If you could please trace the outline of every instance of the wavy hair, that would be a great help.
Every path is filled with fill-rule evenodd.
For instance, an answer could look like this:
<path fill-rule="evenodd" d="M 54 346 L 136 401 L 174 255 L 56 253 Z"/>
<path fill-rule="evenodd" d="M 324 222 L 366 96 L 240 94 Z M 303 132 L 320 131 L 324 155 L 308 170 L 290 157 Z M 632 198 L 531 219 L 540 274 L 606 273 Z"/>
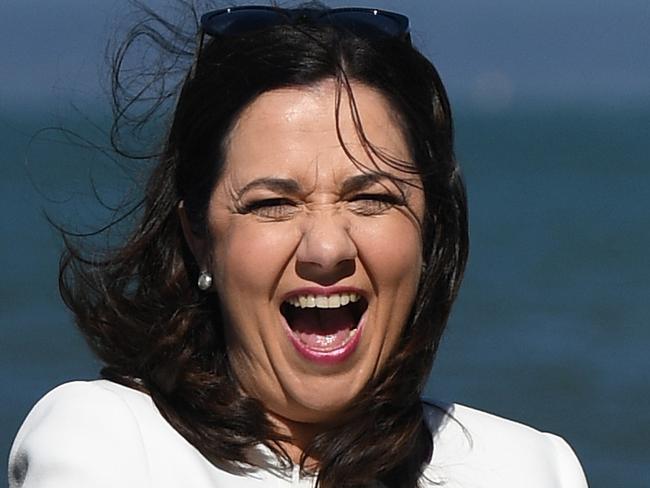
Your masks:
<path fill-rule="evenodd" d="M 308 456 L 319 460 L 317 483 L 320 488 L 363 486 L 379 481 L 390 487 L 416 487 L 434 448 L 420 399 L 463 275 L 468 249 L 466 195 L 453 152 L 452 118 L 445 90 L 433 65 L 409 43 L 398 39 L 357 35 L 333 26 L 311 25 L 307 19 L 237 36 L 208 39 L 195 64 L 197 16 L 191 5 L 180 2 L 189 14 L 189 27 L 170 21 L 142 5 L 144 14 L 114 51 L 112 69 L 113 128 L 111 136 L 116 151 L 125 156 L 154 162 L 142 198 L 119 217 L 138 217 L 125 241 L 100 253 L 88 251 L 69 234 L 64 234 L 65 247 L 60 266 L 60 291 L 94 353 L 105 363 L 102 376 L 147 392 L 168 422 L 205 456 L 217 465 L 240 470 L 255 463 L 249 456 L 251 447 L 264 443 L 289 465 L 291 461 L 280 445 L 286 440 L 267 420 L 263 405 L 240 389 L 228 362 L 221 306 L 215 293 L 201 293 L 195 285 L 199 270 L 183 236 L 178 213 L 179 202 L 183 201 L 194 232 L 204 232 L 208 201 L 224 163 L 225 141 L 240 112 L 261 94 L 275 88 L 309 86 L 330 78 L 349 94 L 350 108 L 355 113 L 352 81 L 377 89 L 386 97 L 402 125 L 414 161 L 408 165 L 388 158 L 365 139 L 359 122 L 356 127 L 371 156 L 419 174 L 427 203 L 422 229 L 425 268 L 414 304 L 396 351 L 373 380 L 367 384 L 350 410 L 349 422 L 317 435 L 302 455 L 301 469 Z M 153 121 L 160 129 L 159 149 L 149 154 L 133 154 L 122 145 L 126 135 L 138 134 Z M 134 69 L 127 61 L 135 51 L 140 56 Z"/>

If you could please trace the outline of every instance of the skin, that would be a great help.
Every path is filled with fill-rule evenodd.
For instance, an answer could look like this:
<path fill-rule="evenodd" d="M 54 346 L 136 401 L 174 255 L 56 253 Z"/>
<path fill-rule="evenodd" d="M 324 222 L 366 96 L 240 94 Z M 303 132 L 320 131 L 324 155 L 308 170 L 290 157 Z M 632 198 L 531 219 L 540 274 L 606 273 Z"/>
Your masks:
<path fill-rule="evenodd" d="M 203 240 L 192 234 L 181 210 L 186 237 L 200 266 L 214 275 L 212 291 L 218 293 L 224 308 L 229 359 L 243 390 L 261 400 L 278 429 L 294 438 L 289 454 L 299 458 L 300 448 L 317 432 L 342 419 L 359 392 L 377 374 L 395 348 L 414 300 L 421 270 L 421 234 L 419 225 L 424 215 L 424 199 L 419 177 L 402 173 L 375 158 L 376 169 L 411 182 L 400 186 L 407 198 L 403 198 L 396 183 L 385 178 L 361 188 L 349 190 L 350 179 L 365 173 L 347 156 L 338 138 L 335 118 L 336 84 L 330 79 L 313 86 L 274 90 L 263 94 L 244 110 L 228 137 L 225 168 L 210 199 L 207 224 L 209 237 Z M 299 354 L 289 340 L 280 310 L 284 297 L 296 288 L 338 286 L 352 286 L 361 290 L 368 303 L 366 322 L 357 349 L 344 362 L 324 365 L 310 361 Z M 403 161 L 410 161 L 409 150 L 401 128 L 384 96 L 363 84 L 351 84 L 366 138 L 384 153 Z M 363 165 L 373 167 L 352 121 L 347 98 L 343 89 L 338 129 L 348 151 Z M 288 180 L 290 184 L 279 187 L 268 182 L 269 178 Z M 386 197 L 397 201 L 385 203 Z"/>

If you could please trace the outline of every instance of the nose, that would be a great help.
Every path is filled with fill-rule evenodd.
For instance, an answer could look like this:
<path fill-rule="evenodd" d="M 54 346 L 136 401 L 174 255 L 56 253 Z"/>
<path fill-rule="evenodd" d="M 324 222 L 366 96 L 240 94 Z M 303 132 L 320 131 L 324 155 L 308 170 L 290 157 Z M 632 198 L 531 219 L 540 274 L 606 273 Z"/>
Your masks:
<path fill-rule="evenodd" d="M 353 274 L 355 270 L 355 260 L 357 256 L 357 248 L 350 234 L 350 224 L 344 216 L 318 211 L 310 215 L 304 226 L 301 240 L 296 251 L 296 267 L 297 273 L 301 278 L 318 283 L 325 286 L 335 283 L 345 277 Z"/>

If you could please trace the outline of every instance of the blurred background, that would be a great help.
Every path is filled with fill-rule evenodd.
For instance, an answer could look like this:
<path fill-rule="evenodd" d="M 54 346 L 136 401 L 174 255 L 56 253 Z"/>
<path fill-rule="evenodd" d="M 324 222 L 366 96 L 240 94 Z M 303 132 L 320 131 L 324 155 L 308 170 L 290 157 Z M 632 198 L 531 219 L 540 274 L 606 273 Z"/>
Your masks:
<path fill-rule="evenodd" d="M 428 396 L 467 404 L 565 436 L 580 457 L 592 487 L 650 487 L 650 206 L 650 2 L 646 0 L 568 0 L 483 2 L 466 0 L 357 1 L 353 4 L 397 10 L 411 17 L 414 43 L 436 64 L 448 89 L 455 114 L 458 156 L 466 178 L 470 200 L 471 254 L 465 281 L 428 387 Z M 57 293 L 57 262 L 62 243 L 43 215 L 45 210 L 64 223 L 97 223 L 105 218 L 92 193 L 91 180 L 108 201 L 117 201 L 128 186 L 128 179 L 100 150 L 89 150 L 46 127 L 63 127 L 103 145 L 109 117 L 104 46 L 124 20 L 127 0 L 1 0 L 0 5 L 0 273 L 0 479 L 6 479 L 6 458 L 17 429 L 34 402 L 53 386 L 72 379 L 97 377 L 99 364 L 89 355 Z M 164 8 L 164 0 L 149 0 L 149 5 Z"/>

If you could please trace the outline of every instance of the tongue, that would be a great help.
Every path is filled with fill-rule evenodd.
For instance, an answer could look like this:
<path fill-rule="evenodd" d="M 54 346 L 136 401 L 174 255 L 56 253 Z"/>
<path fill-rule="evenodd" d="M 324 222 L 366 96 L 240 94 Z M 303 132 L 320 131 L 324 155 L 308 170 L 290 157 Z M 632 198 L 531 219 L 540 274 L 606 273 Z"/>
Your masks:
<path fill-rule="evenodd" d="M 291 328 L 301 341 L 309 348 L 323 350 L 333 350 L 345 344 L 349 336 L 350 330 L 354 328 L 356 324 L 354 317 L 350 308 L 346 306 L 335 309 L 300 309 L 295 311 L 290 322 Z"/>

